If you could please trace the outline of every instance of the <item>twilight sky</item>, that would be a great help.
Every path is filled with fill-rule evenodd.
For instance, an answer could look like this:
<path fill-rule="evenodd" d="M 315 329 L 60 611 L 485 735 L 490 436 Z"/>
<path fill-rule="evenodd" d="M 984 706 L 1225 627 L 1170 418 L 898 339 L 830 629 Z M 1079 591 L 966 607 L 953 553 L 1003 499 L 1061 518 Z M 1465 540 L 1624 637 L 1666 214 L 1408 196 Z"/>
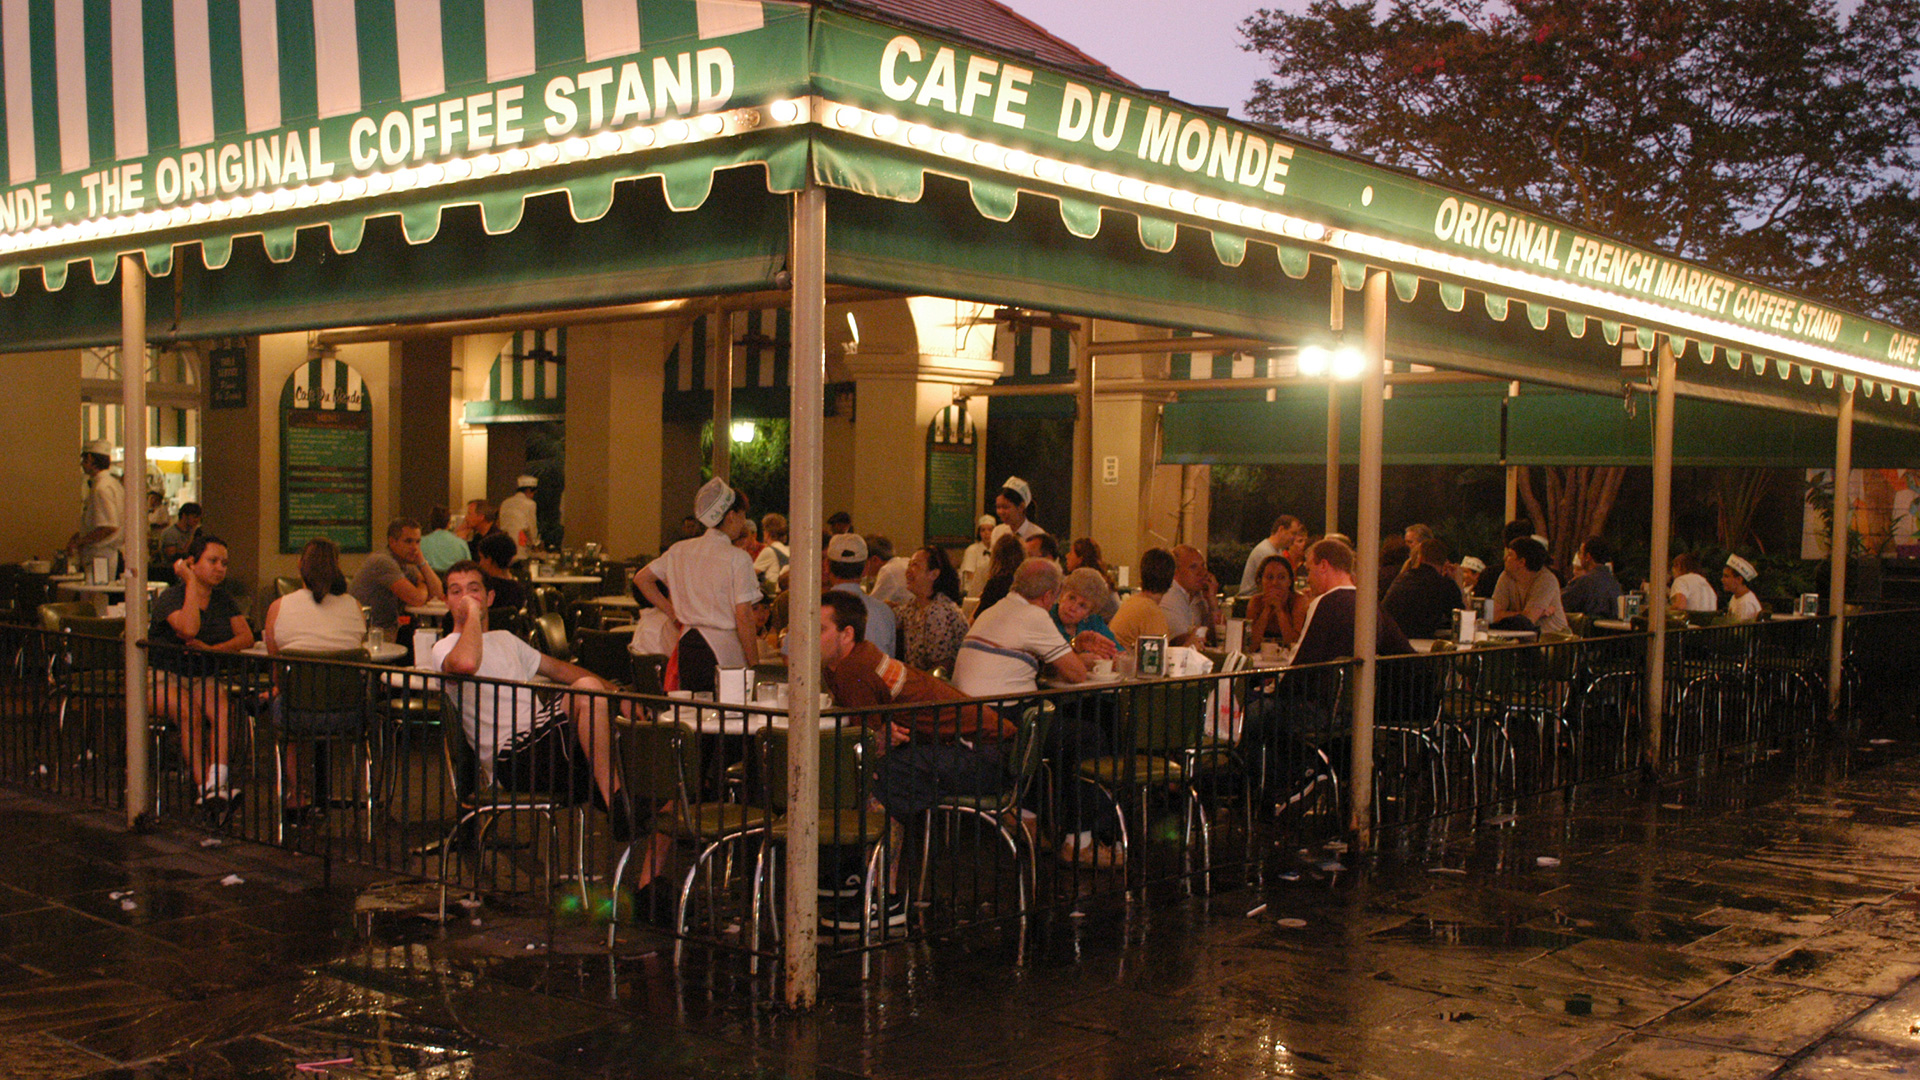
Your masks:
<path fill-rule="evenodd" d="M 1255 80 L 1266 72 L 1259 57 L 1241 50 L 1238 23 L 1260 6 L 1303 11 L 1306 0 L 1001 0 L 1010 7 L 1146 88 L 1162 90 L 1193 104 L 1230 107 L 1235 116 L 1245 117 L 1243 107 Z"/>

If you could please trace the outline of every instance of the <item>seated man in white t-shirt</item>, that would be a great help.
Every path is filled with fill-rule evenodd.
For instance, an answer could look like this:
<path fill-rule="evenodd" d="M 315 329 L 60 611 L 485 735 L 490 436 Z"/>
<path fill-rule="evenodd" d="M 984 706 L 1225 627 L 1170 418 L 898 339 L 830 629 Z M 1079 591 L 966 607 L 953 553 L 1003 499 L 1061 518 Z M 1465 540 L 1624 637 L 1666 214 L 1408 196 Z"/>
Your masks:
<path fill-rule="evenodd" d="M 608 699 L 598 694 L 564 694 L 553 688 L 512 687 L 486 682 L 454 682 L 448 686 L 458 703 L 463 727 L 481 765 L 499 787 L 511 791 L 551 793 L 573 799 L 590 797 L 608 812 L 610 833 L 616 841 L 627 842 L 636 832 L 636 812 L 624 791 L 615 765 Z M 444 580 L 454 629 L 433 646 L 433 667 L 447 674 L 525 684 L 540 676 L 564 688 L 606 692 L 611 687 L 586 669 L 541 653 L 508 631 L 487 631 L 486 620 L 493 597 L 481 568 L 468 559 L 450 566 Z M 646 858 L 635 886 L 648 885 L 659 860 Z M 670 838 L 656 834 L 656 847 L 670 847 Z"/>

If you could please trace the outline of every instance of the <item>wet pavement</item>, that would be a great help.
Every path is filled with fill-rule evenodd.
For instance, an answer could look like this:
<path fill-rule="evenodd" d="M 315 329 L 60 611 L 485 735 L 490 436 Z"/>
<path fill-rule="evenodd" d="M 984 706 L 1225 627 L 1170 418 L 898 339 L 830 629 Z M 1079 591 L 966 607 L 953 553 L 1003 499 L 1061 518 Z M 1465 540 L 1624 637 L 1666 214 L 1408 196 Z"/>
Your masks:
<path fill-rule="evenodd" d="M 1378 858 L 1288 849 L 1272 861 L 1265 885 L 1052 918 L 1033 928 L 1024 966 L 1010 929 L 876 953 L 866 979 L 856 958 L 825 965 L 821 1008 L 804 1017 L 782 1011 L 774 985 L 733 958 L 692 955 L 676 966 L 670 944 L 643 931 L 623 932 L 618 956 L 607 956 L 603 933 L 576 914 L 474 908 L 446 931 L 427 917 L 438 891 L 304 858 L 185 830 L 127 836 L 110 816 L 27 794 L 0 791 L 0 1074 L 8 1080 L 432 1077 L 1242 1077 L 1702 1078 L 1899 1076 L 1920 1074 L 1920 765 L 1910 731 L 1837 761 L 1770 765 L 1698 787 L 1641 792 L 1613 788 L 1520 808 L 1511 824 L 1394 836 Z"/>

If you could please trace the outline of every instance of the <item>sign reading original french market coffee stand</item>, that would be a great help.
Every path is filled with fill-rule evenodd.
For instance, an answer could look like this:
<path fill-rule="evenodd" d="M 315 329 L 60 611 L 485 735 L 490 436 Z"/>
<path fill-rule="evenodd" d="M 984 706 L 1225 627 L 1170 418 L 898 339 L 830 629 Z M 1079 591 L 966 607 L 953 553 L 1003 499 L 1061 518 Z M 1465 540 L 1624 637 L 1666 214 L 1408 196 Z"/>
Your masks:
<path fill-rule="evenodd" d="M 372 412 L 364 381 L 354 367 L 324 355 L 308 361 L 289 375 L 281 394 L 280 457 L 280 553 L 296 555 L 313 536 L 332 538 L 346 554 L 371 551 L 371 454 Z"/>

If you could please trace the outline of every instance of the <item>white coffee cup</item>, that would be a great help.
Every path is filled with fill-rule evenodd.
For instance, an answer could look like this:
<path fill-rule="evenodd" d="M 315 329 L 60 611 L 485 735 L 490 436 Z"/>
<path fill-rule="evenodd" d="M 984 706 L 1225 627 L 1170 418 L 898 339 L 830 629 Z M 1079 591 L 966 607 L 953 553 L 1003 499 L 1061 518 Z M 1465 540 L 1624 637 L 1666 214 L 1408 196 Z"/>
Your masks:
<path fill-rule="evenodd" d="M 439 637 L 438 629 L 426 627 L 417 627 L 414 632 L 412 643 L 415 667 L 430 668 L 433 649 Z"/>
<path fill-rule="evenodd" d="M 1097 659 L 1093 662 L 1092 673 L 1096 677 L 1104 679 L 1114 676 L 1115 664 L 1111 658 Z"/>

